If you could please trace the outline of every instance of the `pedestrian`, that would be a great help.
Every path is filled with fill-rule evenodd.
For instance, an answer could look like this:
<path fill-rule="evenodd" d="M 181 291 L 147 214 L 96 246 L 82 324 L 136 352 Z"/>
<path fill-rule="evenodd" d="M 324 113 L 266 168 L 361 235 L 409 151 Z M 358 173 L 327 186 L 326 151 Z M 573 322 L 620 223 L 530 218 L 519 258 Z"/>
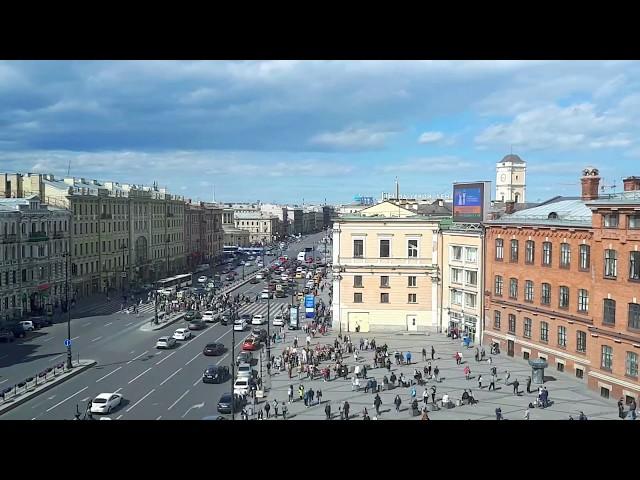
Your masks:
<path fill-rule="evenodd" d="M 516 378 L 513 383 L 513 394 L 517 396 L 519 393 L 518 389 L 519 385 L 517 378 Z"/>
<path fill-rule="evenodd" d="M 436 365 L 434 369 L 434 373 L 435 381 L 438 382 L 439 382 L 439 369 L 437 365 Z"/>
<path fill-rule="evenodd" d="M 476 346 L 475 353 L 475 358 L 476 362 L 479 362 L 480 360 L 480 355 L 479 350 Z"/>
<path fill-rule="evenodd" d="M 431 350 L 431 360 L 434 360 L 435 353 L 435 349 L 432 345 Z"/>
<path fill-rule="evenodd" d="M 431 392 L 432 402 L 435 406 L 436 389 L 436 387 L 434 384 L 431 388 Z"/>
<path fill-rule="evenodd" d="M 423 401 L 426 406 L 428 404 L 428 400 L 429 396 L 427 388 L 425 388 L 422 395 L 423 397 Z"/>
<path fill-rule="evenodd" d="M 377 393 L 376 396 L 374 399 L 374 406 L 376 410 L 376 415 L 379 416 L 380 414 L 380 407 L 382 403 L 380 396 Z"/>
<path fill-rule="evenodd" d="M 510 374 L 509 370 L 506 370 L 505 373 L 505 385 L 509 385 Z"/>
<path fill-rule="evenodd" d="M 619 417 L 622 419 L 624 419 L 624 408 L 623 399 L 621 396 L 617 403 L 618 408 L 619 412 Z"/>
<path fill-rule="evenodd" d="M 527 379 L 526 383 L 527 393 L 531 393 L 530 387 L 531 389 L 531 384 L 532 380 L 530 376 Z"/>
<path fill-rule="evenodd" d="M 349 419 L 349 413 L 350 405 L 347 400 L 346 402 L 345 400 L 343 407 L 344 415 L 344 419 L 347 420 Z"/>
<path fill-rule="evenodd" d="M 495 392 L 495 387 L 496 377 L 495 375 L 491 375 L 490 380 L 489 391 L 494 390 Z"/>
<path fill-rule="evenodd" d="M 467 364 L 464 369 L 465 379 L 468 380 L 470 379 L 470 368 Z"/>
<path fill-rule="evenodd" d="M 366 379 L 367 379 L 367 368 L 365 364 L 362 369 L 363 378 Z"/>
<path fill-rule="evenodd" d="M 530 411 L 528 407 L 525 411 L 524 416 L 524 420 L 529 420 L 530 418 Z"/>
<path fill-rule="evenodd" d="M 482 376 L 480 373 L 478 376 L 478 385 L 481 390 L 482 388 Z"/>
<path fill-rule="evenodd" d="M 282 416 L 283 420 L 286 420 L 287 411 L 287 407 L 285 403 L 286 402 L 282 402 Z"/>
<path fill-rule="evenodd" d="M 629 405 L 629 409 L 631 416 L 632 420 L 636 420 L 636 410 L 637 406 L 636 403 L 635 398 L 633 398 Z"/>
<path fill-rule="evenodd" d="M 271 405 L 267 402 L 264 407 L 265 412 L 266 414 L 266 418 L 269 419 L 270 406 Z"/>
<path fill-rule="evenodd" d="M 427 365 L 428 376 L 431 377 L 432 368 L 431 361 L 429 361 Z"/>
<path fill-rule="evenodd" d="M 304 395 L 305 391 L 305 389 L 304 387 L 301 383 L 298 390 L 299 395 L 299 399 L 302 400 L 303 400 Z"/>
<path fill-rule="evenodd" d="M 502 420 L 502 412 L 500 407 L 499 407 L 495 409 L 496 419 L 497 420 Z"/>
<path fill-rule="evenodd" d="M 410 351 L 407 351 L 405 356 L 407 365 L 408 364 L 409 366 L 411 363 L 412 356 Z"/>
<path fill-rule="evenodd" d="M 425 362 L 427 361 L 427 353 L 425 348 L 423 346 L 422 351 L 422 361 Z"/>
<path fill-rule="evenodd" d="M 331 420 L 331 407 L 330 403 L 327 403 L 325 407 L 326 420 Z"/>
<path fill-rule="evenodd" d="M 279 405 L 278 401 L 274 399 L 273 403 L 274 415 L 276 419 L 278 416 L 278 411 Z"/>
<path fill-rule="evenodd" d="M 400 396 L 398 395 L 395 396 L 394 403 L 396 408 L 396 412 L 399 413 L 400 411 L 400 407 L 402 402 Z"/>
<path fill-rule="evenodd" d="M 317 404 L 321 404 L 322 394 L 322 390 L 320 389 L 318 389 L 316 393 L 317 400 Z"/>

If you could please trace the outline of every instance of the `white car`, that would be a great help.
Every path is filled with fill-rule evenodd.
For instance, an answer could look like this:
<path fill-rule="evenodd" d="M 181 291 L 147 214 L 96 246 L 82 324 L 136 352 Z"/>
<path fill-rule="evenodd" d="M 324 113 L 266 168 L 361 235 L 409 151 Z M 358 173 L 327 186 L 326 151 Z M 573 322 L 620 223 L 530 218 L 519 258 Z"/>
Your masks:
<path fill-rule="evenodd" d="M 289 277 L 288 274 L 284 273 L 281 276 L 281 280 L 286 281 L 288 281 Z"/>
<path fill-rule="evenodd" d="M 206 322 L 214 322 L 215 320 L 214 312 L 212 311 L 205 311 L 202 317 L 202 320 Z"/>
<path fill-rule="evenodd" d="M 273 326 L 284 326 L 284 318 L 282 314 L 281 313 L 277 313 L 279 314 L 276 314 L 273 320 Z"/>
<path fill-rule="evenodd" d="M 264 279 L 264 275 L 262 273 L 258 273 L 255 278 L 259 280 L 260 280 Z"/>
<path fill-rule="evenodd" d="M 257 268 L 258 267 L 262 267 L 264 266 L 263 262 L 260 261 L 256 263 Z"/>
<path fill-rule="evenodd" d="M 299 267 L 296 268 L 296 273 L 298 272 L 302 272 L 303 270 L 303 268 L 299 266 Z"/>
<path fill-rule="evenodd" d="M 263 325 L 265 322 L 266 321 L 264 315 L 260 314 L 254 314 L 252 318 L 251 324 L 254 325 Z"/>
<path fill-rule="evenodd" d="M 263 299 L 268 299 L 273 298 L 272 295 L 272 293 L 268 290 L 262 290 L 260 298 Z"/>
<path fill-rule="evenodd" d="M 192 336 L 191 331 L 187 328 L 179 328 L 174 332 L 173 337 L 176 340 L 186 340 L 191 338 Z"/>
<path fill-rule="evenodd" d="M 161 349 L 169 349 L 174 347 L 177 343 L 174 337 L 163 336 L 158 339 L 156 343 L 156 348 Z"/>
<path fill-rule="evenodd" d="M 241 363 L 237 368 L 237 378 L 240 379 L 244 378 L 245 379 L 247 378 L 251 378 L 252 374 L 252 368 L 250 364 L 248 363 Z"/>
<path fill-rule="evenodd" d="M 207 278 L 206 276 L 201 276 L 198 278 L 198 282 L 201 283 L 206 283 L 208 279 Z"/>
<path fill-rule="evenodd" d="M 110 414 L 112 410 L 119 406 L 122 400 L 122 395 L 115 393 L 102 393 L 95 397 L 92 401 L 90 409 L 91 413 Z"/>
<path fill-rule="evenodd" d="M 249 255 L 248 260 L 253 260 L 256 258 L 254 256 L 250 256 Z"/>
<path fill-rule="evenodd" d="M 25 331 L 30 331 L 34 330 L 34 326 L 32 321 L 20 321 L 19 323 Z"/>
<path fill-rule="evenodd" d="M 234 394 L 242 395 L 247 394 L 248 394 L 249 390 L 249 383 L 248 378 L 238 378 L 234 383 Z"/>
<path fill-rule="evenodd" d="M 252 265 L 250 261 L 246 261 L 244 265 L 247 267 L 251 266 Z"/>
<path fill-rule="evenodd" d="M 236 331 L 244 331 L 247 325 L 246 321 L 244 319 L 240 319 L 235 321 L 234 320 L 234 324 L 233 329 Z"/>

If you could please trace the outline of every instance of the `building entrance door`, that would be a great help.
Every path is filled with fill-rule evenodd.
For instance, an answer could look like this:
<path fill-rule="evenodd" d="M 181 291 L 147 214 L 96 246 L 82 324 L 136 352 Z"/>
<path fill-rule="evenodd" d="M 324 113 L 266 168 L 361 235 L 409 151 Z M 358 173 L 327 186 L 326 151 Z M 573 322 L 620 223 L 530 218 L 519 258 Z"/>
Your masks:
<path fill-rule="evenodd" d="M 369 332 L 369 312 L 352 312 L 348 314 L 348 332 Z"/>
<path fill-rule="evenodd" d="M 417 316 L 415 315 L 407 315 L 406 317 L 407 327 L 407 331 L 417 331 Z"/>
<path fill-rule="evenodd" d="M 514 357 L 514 341 L 512 340 L 508 340 L 508 347 L 507 352 L 508 356 L 513 357 Z"/>

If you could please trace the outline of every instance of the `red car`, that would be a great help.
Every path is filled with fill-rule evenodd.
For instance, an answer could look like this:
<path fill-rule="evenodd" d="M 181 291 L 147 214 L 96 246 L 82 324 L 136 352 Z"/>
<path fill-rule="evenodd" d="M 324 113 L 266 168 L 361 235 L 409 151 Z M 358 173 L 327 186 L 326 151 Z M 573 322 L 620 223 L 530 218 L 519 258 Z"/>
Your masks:
<path fill-rule="evenodd" d="M 253 338 L 248 338 L 243 342 L 242 346 L 242 350 L 247 351 L 253 351 L 259 348 L 259 342 L 257 339 Z"/>

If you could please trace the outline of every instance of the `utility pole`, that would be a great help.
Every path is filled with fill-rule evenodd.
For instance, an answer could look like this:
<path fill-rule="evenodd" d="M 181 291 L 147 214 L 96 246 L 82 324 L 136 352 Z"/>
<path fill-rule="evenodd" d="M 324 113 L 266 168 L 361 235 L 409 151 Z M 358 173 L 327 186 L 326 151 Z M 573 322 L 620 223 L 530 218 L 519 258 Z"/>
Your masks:
<path fill-rule="evenodd" d="M 232 395 L 231 406 L 232 420 L 235 420 L 235 408 L 236 398 L 234 389 L 235 375 L 235 360 L 234 356 L 235 344 L 235 319 L 237 312 L 237 306 L 232 311 L 231 319 L 232 318 L 231 324 L 232 326 L 232 334 L 231 357 L 232 374 L 231 381 L 231 397 Z"/>
<path fill-rule="evenodd" d="M 267 349 L 268 361 L 270 361 L 271 357 L 271 346 L 270 325 L 270 297 L 271 293 L 269 290 L 267 300 L 268 300 L 267 323 L 267 331 L 268 335 L 267 342 Z"/>

